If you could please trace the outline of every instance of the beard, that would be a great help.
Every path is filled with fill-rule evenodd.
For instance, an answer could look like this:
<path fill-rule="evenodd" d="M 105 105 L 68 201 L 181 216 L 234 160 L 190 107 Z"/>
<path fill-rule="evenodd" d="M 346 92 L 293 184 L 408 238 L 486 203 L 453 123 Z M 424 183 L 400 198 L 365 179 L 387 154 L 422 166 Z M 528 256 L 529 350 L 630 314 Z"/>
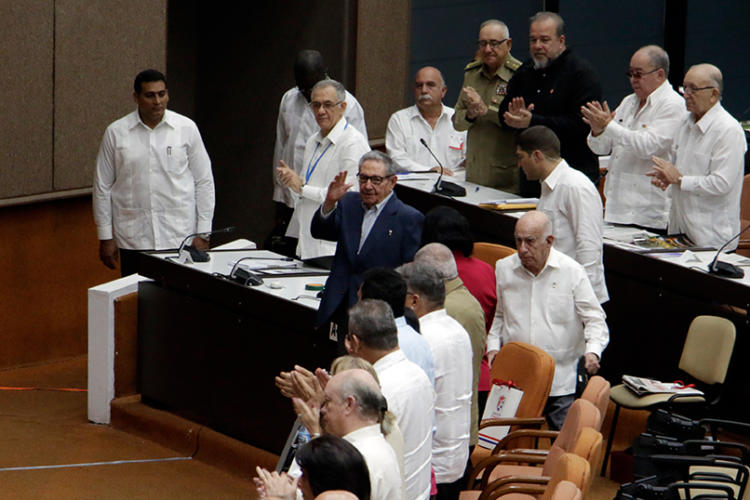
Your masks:
<path fill-rule="evenodd" d="M 546 57 L 542 59 L 538 59 L 532 56 L 532 59 L 534 63 L 534 68 L 537 69 L 543 69 L 549 66 L 551 59 L 550 59 Z"/>

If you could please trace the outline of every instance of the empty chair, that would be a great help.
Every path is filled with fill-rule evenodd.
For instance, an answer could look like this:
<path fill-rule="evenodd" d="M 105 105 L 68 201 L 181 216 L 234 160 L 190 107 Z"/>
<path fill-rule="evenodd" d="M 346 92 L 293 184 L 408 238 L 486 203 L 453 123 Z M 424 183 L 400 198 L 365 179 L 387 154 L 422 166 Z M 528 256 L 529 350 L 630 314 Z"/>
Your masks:
<path fill-rule="evenodd" d="M 678 368 L 704 385 L 703 389 L 713 389 L 713 398 L 709 400 L 710 404 L 718 403 L 719 393 L 718 389 L 725 379 L 734 346 L 736 332 L 734 324 L 725 318 L 713 316 L 697 316 L 691 323 L 686 337 Z M 685 404 L 706 403 L 706 398 L 699 396 L 681 397 L 671 394 L 651 394 L 639 396 L 622 384 L 612 387 L 610 398 L 615 404 L 615 408 L 602 466 L 601 473 L 605 475 L 608 458 L 614 438 L 620 407 L 632 409 L 653 409 L 664 404 Z"/>
<path fill-rule="evenodd" d="M 596 430 L 601 430 L 601 427 L 605 418 L 610 399 L 611 385 L 607 380 L 600 376 L 592 376 L 589 380 L 581 396 L 581 398 L 589 401 L 596 406 L 600 413 L 600 423 Z"/>
<path fill-rule="evenodd" d="M 516 250 L 510 247 L 498 244 L 483 242 L 475 242 L 474 244 L 472 256 L 487 263 L 494 268 L 497 260 L 504 258 L 517 252 Z"/>

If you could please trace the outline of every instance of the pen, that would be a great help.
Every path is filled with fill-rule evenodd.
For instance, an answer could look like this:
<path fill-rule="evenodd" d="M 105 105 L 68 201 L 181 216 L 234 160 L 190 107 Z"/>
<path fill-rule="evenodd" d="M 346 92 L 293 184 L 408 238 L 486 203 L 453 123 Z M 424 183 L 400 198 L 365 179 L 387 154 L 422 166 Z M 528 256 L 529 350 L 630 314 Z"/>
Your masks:
<path fill-rule="evenodd" d="M 167 146 L 167 150 L 166 151 L 168 156 L 171 156 L 172 147 L 171 146 Z"/>

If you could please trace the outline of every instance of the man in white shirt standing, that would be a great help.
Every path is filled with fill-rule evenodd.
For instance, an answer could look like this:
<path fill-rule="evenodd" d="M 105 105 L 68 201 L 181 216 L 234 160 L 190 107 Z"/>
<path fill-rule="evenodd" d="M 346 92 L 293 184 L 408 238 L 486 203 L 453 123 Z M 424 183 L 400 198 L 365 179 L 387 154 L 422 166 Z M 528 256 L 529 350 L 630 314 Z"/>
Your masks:
<path fill-rule="evenodd" d="M 424 140 L 443 166 L 445 175 L 453 175 L 453 170 L 462 163 L 466 133 L 457 131 L 453 128 L 452 119 L 454 112 L 453 108 L 443 105 L 442 101 L 447 89 L 439 69 L 427 66 L 420 69 L 416 74 L 414 92 L 415 105 L 395 112 L 389 119 L 386 132 L 386 146 L 387 152 L 398 166 L 400 171 L 408 172 L 421 171 L 440 172 L 441 168 L 420 140 Z"/>
<path fill-rule="evenodd" d="M 285 235 L 297 239 L 296 255 L 302 259 L 315 262 L 329 268 L 336 248 L 336 243 L 314 238 L 310 235 L 310 225 L 314 213 L 325 199 L 329 183 L 341 172 L 356 174 L 360 157 L 370 149 L 367 141 L 361 133 L 348 122 L 344 115 L 347 107 L 345 87 L 335 80 L 321 80 L 313 86 L 310 105 L 320 130 L 310 136 L 306 143 L 302 171 L 298 173 L 282 160 L 277 170 L 280 180 L 292 194 L 295 208 Z"/>
<path fill-rule="evenodd" d="M 274 188 L 273 197 L 276 207 L 276 218 L 277 226 L 274 230 L 274 235 L 282 237 L 293 213 L 295 199 L 292 194 L 283 184 L 277 174 L 276 169 L 282 161 L 301 176 L 306 141 L 318 130 L 314 114 L 309 105 L 313 86 L 318 82 L 328 78 L 325 64 L 321 53 L 315 50 L 301 50 L 296 56 L 294 63 L 294 77 L 296 85 L 284 94 L 280 103 L 276 129 L 276 135 L 272 165 L 273 169 Z M 367 139 L 367 133 L 363 109 L 354 96 L 346 90 L 345 95 L 346 108 L 344 114 L 349 123 Z M 293 246 L 289 254 L 295 250 Z"/>
<path fill-rule="evenodd" d="M 603 213 L 602 203 L 599 193 L 589 179 L 584 174 L 568 165 L 560 155 L 560 141 L 554 132 L 546 126 L 538 125 L 523 130 L 516 138 L 516 157 L 528 180 L 539 180 L 541 184 L 541 195 L 536 208 L 549 216 L 555 231 L 555 248 L 579 262 L 584 268 L 600 303 L 606 302 L 609 298 L 604 278 L 602 233 Z"/>
<path fill-rule="evenodd" d="M 739 123 L 720 104 L 723 88 L 723 77 L 718 67 L 708 64 L 700 64 L 691 67 L 685 75 L 682 88 L 688 113 L 675 132 L 669 159 L 653 156 L 653 169 L 648 175 L 652 177 L 652 184 L 666 191 L 668 187 L 672 201 L 668 227 L 669 234 L 684 233 L 697 245 L 719 248 L 740 231 L 740 204 L 744 167 L 744 154 L 747 148 L 745 135 Z M 737 239 L 727 246 L 728 251 L 737 248 Z"/>
<path fill-rule="evenodd" d="M 400 271 L 406 280 L 408 289 L 406 303 L 420 318 L 420 331 L 431 347 L 434 359 L 436 399 L 435 406 L 435 433 L 433 437 L 432 460 L 438 491 L 436 499 L 457 499 L 464 485 L 463 478 L 469 454 L 472 389 L 472 349 L 468 333 L 457 321 L 448 315 L 444 307 L 445 285 L 442 277 L 434 268 L 411 262 L 401 267 Z"/>
<path fill-rule="evenodd" d="M 157 250 L 175 248 L 189 235 L 195 233 L 209 233 L 211 229 L 215 197 L 211 163 L 195 123 L 186 117 L 166 109 L 169 101 L 166 79 L 160 71 L 149 69 L 141 72 L 135 77 L 133 98 L 138 109 L 107 126 L 98 154 L 93 183 L 93 203 L 94 217 L 100 242 L 99 252 L 101 261 L 108 267 L 114 269 L 119 259 L 123 277 L 135 272 L 135 253 L 139 250 Z M 201 250 L 208 250 L 208 234 L 194 238 L 192 245 Z"/>
<path fill-rule="evenodd" d="M 430 496 L 431 482 L 432 435 L 433 429 L 435 393 L 426 373 L 416 364 L 408 360 L 399 347 L 397 329 L 391 308 L 385 301 L 374 299 L 363 299 L 349 310 L 349 323 L 346 344 L 349 354 L 363 358 L 372 364 L 378 375 L 382 392 L 388 403 L 388 408 L 395 416 L 404 441 L 404 463 L 406 498 L 427 500 Z"/>
<path fill-rule="evenodd" d="M 324 389 L 324 399 L 320 409 L 320 422 L 323 431 L 342 438 L 354 445 L 360 452 L 366 461 L 370 476 L 372 500 L 382 500 L 403 499 L 403 484 L 395 451 L 385 439 L 380 430 L 380 423 L 387 408 L 387 404 L 375 379 L 366 370 L 352 369 L 338 373 L 329 380 Z"/>
<path fill-rule="evenodd" d="M 651 188 L 649 179 L 644 175 L 650 171 L 652 155 L 663 157 L 669 154 L 673 132 L 685 116 L 684 100 L 672 88 L 668 80 L 669 66 L 669 56 L 660 46 L 650 45 L 638 49 L 631 58 L 627 74 L 634 93 L 626 96 L 615 111 L 611 112 L 607 103 L 589 102 L 581 108 L 583 119 L 591 128 L 588 138 L 588 145 L 593 152 L 599 155 L 611 154 L 604 189 L 606 201 L 604 220 L 611 223 L 632 224 L 652 229 L 665 230 L 667 226 L 669 207 L 669 200 L 666 193 Z"/>
<path fill-rule="evenodd" d="M 554 238 L 549 218 L 542 212 L 530 211 L 518 220 L 515 230 L 515 239 L 518 253 L 497 262 L 496 271 L 498 300 L 495 317 L 488 338 L 488 357 L 492 360 L 502 344 L 512 341 L 522 341 L 543 349 L 555 359 L 555 373 L 545 413 L 550 428 L 555 430 L 560 428 L 574 399 L 578 358 L 585 356 L 585 369 L 592 375 L 598 371 L 601 354 L 609 342 L 609 332 L 605 320 L 605 315 L 581 265 L 553 247 Z"/>

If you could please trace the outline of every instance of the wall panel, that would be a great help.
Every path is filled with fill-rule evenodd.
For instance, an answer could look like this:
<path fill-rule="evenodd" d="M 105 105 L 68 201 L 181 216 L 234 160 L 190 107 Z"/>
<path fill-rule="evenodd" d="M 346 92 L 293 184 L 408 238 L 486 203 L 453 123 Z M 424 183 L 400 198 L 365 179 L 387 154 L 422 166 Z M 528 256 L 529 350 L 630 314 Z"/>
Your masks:
<path fill-rule="evenodd" d="M 55 12 L 55 57 L 54 190 L 60 190 L 90 186 L 96 154 L 104 130 L 108 124 L 136 108 L 132 98 L 132 80 L 140 70 L 151 67 L 165 71 L 166 61 L 166 0 L 109 0 L 105 2 L 85 0 L 57 0 Z"/>
<path fill-rule="evenodd" d="M 49 191 L 52 187 L 52 111 L 53 77 L 52 73 L 54 0 L 21 0 L 0 3 L 0 88 L 4 89 L 0 95 L 0 114 L 4 123 L 0 130 L 0 199 Z"/>

